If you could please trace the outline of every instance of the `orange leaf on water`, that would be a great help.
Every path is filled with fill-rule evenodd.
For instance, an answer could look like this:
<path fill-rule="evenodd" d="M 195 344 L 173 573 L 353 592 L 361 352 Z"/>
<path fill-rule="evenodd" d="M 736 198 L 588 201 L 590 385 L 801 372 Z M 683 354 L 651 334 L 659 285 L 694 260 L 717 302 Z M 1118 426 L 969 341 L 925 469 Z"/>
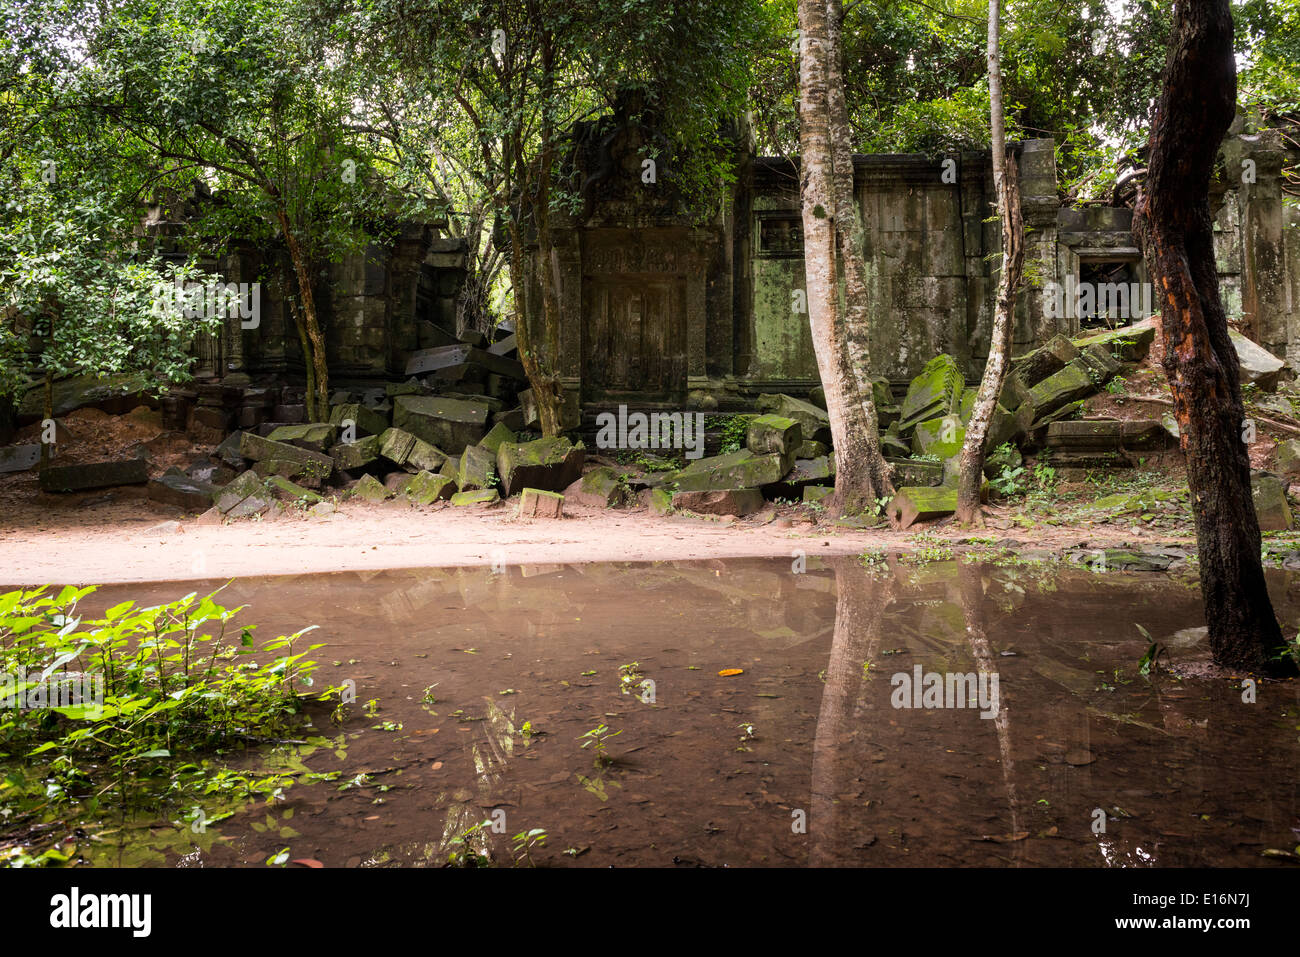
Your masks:
<path fill-rule="evenodd" d="M 302 859 L 296 859 L 290 862 L 293 864 L 311 868 L 323 868 L 324 866 L 319 860 L 307 858 Z"/>
<path fill-rule="evenodd" d="M 724 669 L 718 672 L 718 676 L 728 677 L 743 674 L 743 669 L 735 668 L 727 668 L 729 669 Z"/>

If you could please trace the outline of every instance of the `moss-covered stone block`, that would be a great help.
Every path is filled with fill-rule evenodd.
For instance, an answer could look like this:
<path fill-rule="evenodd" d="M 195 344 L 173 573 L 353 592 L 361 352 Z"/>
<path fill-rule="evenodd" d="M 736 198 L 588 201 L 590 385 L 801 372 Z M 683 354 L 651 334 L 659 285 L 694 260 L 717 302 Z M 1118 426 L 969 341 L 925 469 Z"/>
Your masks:
<path fill-rule="evenodd" d="M 501 445 L 505 443 L 517 443 L 517 434 L 501 422 L 497 421 L 477 445 L 489 451 L 495 459 Z"/>
<path fill-rule="evenodd" d="M 488 403 L 434 396 L 399 396 L 394 401 L 393 425 L 410 433 L 450 455 L 459 455 L 466 447 L 477 443 L 484 434 L 490 407 Z"/>
<path fill-rule="evenodd" d="M 438 475 L 426 470 L 422 470 L 413 476 L 404 493 L 406 499 L 413 505 L 429 505 L 436 501 L 450 499 L 457 489 L 454 480 L 446 476 Z"/>
<path fill-rule="evenodd" d="M 451 505 L 460 507 L 479 505 L 490 505 L 498 503 L 501 499 L 499 493 L 495 489 L 477 490 L 459 492 L 452 496 Z"/>
<path fill-rule="evenodd" d="M 520 518 L 541 519 L 558 519 L 562 517 L 565 498 L 563 494 L 540 489 L 524 488 L 521 493 L 518 514 Z"/>
<path fill-rule="evenodd" d="M 920 374 L 911 381 L 900 411 L 899 431 L 904 432 L 923 421 L 957 412 L 964 387 L 964 379 L 957 361 L 951 354 L 940 354 L 928 362 Z"/>
<path fill-rule="evenodd" d="M 681 491 L 723 490 L 741 488 L 759 488 L 779 482 L 789 470 L 789 466 L 784 458 L 777 454 L 756 455 L 745 449 L 733 453 L 696 460 L 674 475 L 669 483 Z"/>
<path fill-rule="evenodd" d="M 489 488 L 496 486 L 496 476 L 495 472 L 496 460 L 492 452 L 482 446 L 469 446 L 462 453 L 457 471 L 457 486 L 460 491 Z"/>
<path fill-rule="evenodd" d="M 581 443 L 574 444 L 564 437 L 551 437 L 524 443 L 502 442 L 497 451 L 497 475 L 507 496 L 517 494 L 526 487 L 558 492 L 566 489 L 581 477 L 582 466 L 585 459 L 585 449 Z"/>
<path fill-rule="evenodd" d="M 773 414 L 764 414 L 751 419 L 747 430 L 746 441 L 747 448 L 757 455 L 772 453 L 780 454 L 792 460 L 804 442 L 801 424 L 793 419 Z"/>
<path fill-rule="evenodd" d="M 933 455 L 945 460 L 961 452 L 966 430 L 957 414 L 950 415 L 921 422 L 916 425 L 912 440 L 912 451 L 918 455 Z"/>
<path fill-rule="evenodd" d="M 957 506 L 957 491 L 955 487 L 925 487 L 905 486 L 898 489 L 886 508 L 886 514 L 892 527 L 898 530 L 906 529 L 916 522 L 941 518 L 954 513 Z"/>
<path fill-rule="evenodd" d="M 394 493 L 375 477 L 371 475 L 364 475 L 351 490 L 351 496 L 373 503 L 382 502 L 393 496 Z"/>
<path fill-rule="evenodd" d="M 364 468 L 374 463 L 380 456 L 382 445 L 380 437 L 372 435 L 361 438 L 357 442 L 336 444 L 331 451 L 331 455 L 337 468 L 341 471 L 353 471 Z"/>

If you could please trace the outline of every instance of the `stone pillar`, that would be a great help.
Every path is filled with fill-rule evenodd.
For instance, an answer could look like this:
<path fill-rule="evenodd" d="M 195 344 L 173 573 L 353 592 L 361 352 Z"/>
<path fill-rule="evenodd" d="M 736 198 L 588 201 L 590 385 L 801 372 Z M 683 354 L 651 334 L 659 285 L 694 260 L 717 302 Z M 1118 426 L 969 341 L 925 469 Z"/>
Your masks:
<path fill-rule="evenodd" d="M 1020 188 L 1022 211 L 1026 233 L 1025 272 L 1037 269 L 1043 283 L 1064 281 L 1059 271 L 1057 213 L 1060 204 L 1057 195 L 1057 172 L 1054 153 L 1055 143 L 1051 138 L 1024 140 L 1020 157 Z M 1059 332 L 1069 334 L 1075 330 L 1060 327 L 1064 320 L 1055 320 L 1044 315 L 1042 287 L 1025 284 L 1022 288 L 1016 311 L 1016 327 L 1013 333 L 1013 353 L 1023 352 L 1042 344 Z"/>

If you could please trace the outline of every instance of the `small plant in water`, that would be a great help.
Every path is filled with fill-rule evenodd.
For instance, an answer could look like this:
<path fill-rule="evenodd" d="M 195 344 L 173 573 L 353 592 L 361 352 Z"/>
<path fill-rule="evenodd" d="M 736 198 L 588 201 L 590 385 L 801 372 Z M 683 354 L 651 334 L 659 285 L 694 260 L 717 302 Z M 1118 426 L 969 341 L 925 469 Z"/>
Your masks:
<path fill-rule="evenodd" d="M 595 762 L 599 767 L 611 763 L 612 759 L 608 756 L 606 743 L 608 739 L 621 734 L 622 730 L 611 733 L 609 727 L 602 723 L 580 736 L 577 740 L 583 741 L 582 749 L 592 748 L 596 754 Z"/>
<path fill-rule="evenodd" d="M 526 862 L 529 867 L 535 866 L 531 853 L 534 848 L 545 847 L 547 836 L 546 831 L 540 827 L 516 834 L 512 839 L 513 849 L 513 856 L 516 864 Z"/>

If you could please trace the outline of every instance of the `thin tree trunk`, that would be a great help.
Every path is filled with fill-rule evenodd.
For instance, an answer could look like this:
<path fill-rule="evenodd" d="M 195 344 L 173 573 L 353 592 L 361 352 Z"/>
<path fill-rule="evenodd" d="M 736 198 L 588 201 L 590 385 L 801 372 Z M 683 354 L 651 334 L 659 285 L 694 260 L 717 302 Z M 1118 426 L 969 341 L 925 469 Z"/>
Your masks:
<path fill-rule="evenodd" d="M 310 354 L 304 356 L 305 362 L 314 366 L 315 380 L 314 402 L 309 392 L 307 402 L 309 417 L 312 421 L 321 421 L 318 417 L 328 412 L 328 373 L 325 342 L 320 328 L 315 307 L 311 279 L 303 252 L 291 227 L 286 212 L 281 208 L 277 208 L 277 216 L 284 234 L 287 248 L 298 282 L 303 320 L 311 347 Z"/>
<path fill-rule="evenodd" d="M 311 351 L 311 346 L 303 319 L 301 310 L 295 301 L 290 300 L 290 308 L 298 335 L 301 349 L 303 354 L 306 378 L 305 401 L 308 421 L 322 421 L 324 417 L 324 410 L 320 410 L 323 416 L 318 417 L 315 390 L 315 380 L 314 367 L 310 359 Z"/>
<path fill-rule="evenodd" d="M 812 341 L 825 394 L 836 458 L 836 508 L 841 511 L 861 510 L 872 504 L 872 484 L 865 479 L 865 420 L 859 403 L 853 403 L 857 389 L 846 358 L 848 353 L 837 317 L 839 308 L 836 269 L 836 241 L 833 151 L 831 140 L 827 66 L 831 56 L 826 0 L 799 0 L 798 11 L 801 42 L 800 59 L 800 84 L 801 198 L 808 316 Z M 857 406 L 856 422 L 852 407 Z"/>
<path fill-rule="evenodd" d="M 841 31 L 844 14 L 841 0 L 829 0 L 827 7 L 827 57 L 826 66 L 829 133 L 832 153 L 832 187 L 835 210 L 834 220 L 838 254 L 844 278 L 844 299 L 835 323 L 835 338 L 841 345 L 839 356 L 842 376 L 853 392 L 845 396 L 847 447 L 836 441 L 837 460 L 836 507 L 842 512 L 853 514 L 871 510 L 876 501 L 894 496 L 890 469 L 881 452 L 878 421 L 870 372 L 870 311 L 861 218 L 856 201 L 850 127 L 843 83 Z"/>
<path fill-rule="evenodd" d="M 1218 149 L 1235 113 L 1236 93 L 1233 26 L 1228 0 L 1176 4 L 1172 38 L 1151 136 L 1147 184 L 1139 195 L 1135 225 L 1160 304 L 1165 373 L 1171 389 L 1196 521 L 1201 586 L 1213 658 L 1222 667 L 1273 673 L 1295 673 L 1295 664 L 1288 656 L 1272 660 L 1284 643 L 1268 594 L 1260 557 L 1261 536 L 1251 494 L 1249 458 L 1242 437 L 1243 410 L 1237 360 L 1219 293 L 1208 192 Z"/>
<path fill-rule="evenodd" d="M 1001 225 L 1003 260 L 999 276 L 989 353 L 960 454 L 956 519 L 960 524 L 983 523 L 980 505 L 986 439 L 1008 364 L 1017 292 L 1022 274 L 1024 254 L 1024 229 L 1019 195 L 1017 166 L 1014 156 L 1007 157 L 1000 60 L 1001 0 L 989 0 L 987 56 L 991 111 L 990 115 L 991 147 L 994 183 Z"/>
<path fill-rule="evenodd" d="M 845 837 L 839 824 L 837 795 L 844 791 L 842 776 L 849 757 L 844 750 L 855 730 L 871 730 L 886 723 L 881 719 L 864 721 L 853 712 L 859 693 L 868 678 L 880 685 L 889 679 L 866 672 L 864 666 L 874 666 L 884 624 L 884 613 L 893 598 L 893 577 L 879 577 L 864 569 L 855 556 L 844 556 L 830 560 L 835 572 L 836 610 L 833 638 L 813 742 L 810 807 L 810 866 L 828 866 L 844 859 Z"/>

